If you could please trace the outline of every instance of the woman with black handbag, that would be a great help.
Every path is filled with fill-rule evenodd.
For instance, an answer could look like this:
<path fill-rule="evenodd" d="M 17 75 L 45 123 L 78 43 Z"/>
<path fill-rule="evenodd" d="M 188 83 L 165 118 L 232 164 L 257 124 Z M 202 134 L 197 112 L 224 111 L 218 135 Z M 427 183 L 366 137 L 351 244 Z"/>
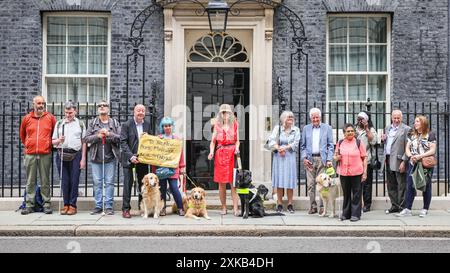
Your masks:
<path fill-rule="evenodd" d="M 362 185 L 363 207 L 363 212 L 369 212 L 372 202 L 372 194 L 373 172 L 375 170 L 380 170 L 381 164 L 378 159 L 378 156 L 376 146 L 378 142 L 378 138 L 377 133 L 370 118 L 370 113 L 366 111 L 362 111 L 357 115 L 356 135 L 357 139 L 364 143 L 367 152 L 367 177 L 365 181 L 364 180 Z"/>

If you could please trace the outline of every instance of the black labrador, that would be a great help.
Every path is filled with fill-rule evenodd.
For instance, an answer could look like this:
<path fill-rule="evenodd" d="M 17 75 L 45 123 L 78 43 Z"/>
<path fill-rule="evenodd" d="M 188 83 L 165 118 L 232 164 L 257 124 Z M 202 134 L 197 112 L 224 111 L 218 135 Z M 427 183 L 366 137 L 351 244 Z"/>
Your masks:
<path fill-rule="evenodd" d="M 256 189 L 252 183 L 252 175 L 250 171 L 246 170 L 241 170 L 237 175 L 237 191 L 239 195 L 241 202 L 241 216 L 245 219 L 247 219 L 249 215 L 255 218 L 260 218 L 266 216 L 284 216 L 284 213 L 266 213 L 263 202 L 267 199 L 267 195 L 270 191 L 263 185 L 259 185 Z"/>

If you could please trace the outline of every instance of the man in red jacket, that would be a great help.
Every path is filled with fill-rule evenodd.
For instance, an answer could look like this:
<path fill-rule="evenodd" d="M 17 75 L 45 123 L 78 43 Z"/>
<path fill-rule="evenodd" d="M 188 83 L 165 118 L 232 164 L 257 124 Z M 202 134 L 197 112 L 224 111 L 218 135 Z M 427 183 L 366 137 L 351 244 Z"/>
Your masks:
<path fill-rule="evenodd" d="M 37 175 L 39 169 L 41 185 L 41 193 L 44 203 L 44 213 L 51 214 L 52 212 L 50 200 L 50 184 L 49 179 L 52 155 L 51 153 L 52 145 L 52 135 L 56 122 L 55 117 L 50 113 L 46 111 L 46 104 L 45 99 L 41 96 L 37 96 L 33 98 L 33 110 L 23 118 L 20 128 L 20 138 L 25 147 L 25 166 L 27 175 L 26 196 L 26 207 L 20 213 L 24 215 L 34 212 L 34 205 Z"/>

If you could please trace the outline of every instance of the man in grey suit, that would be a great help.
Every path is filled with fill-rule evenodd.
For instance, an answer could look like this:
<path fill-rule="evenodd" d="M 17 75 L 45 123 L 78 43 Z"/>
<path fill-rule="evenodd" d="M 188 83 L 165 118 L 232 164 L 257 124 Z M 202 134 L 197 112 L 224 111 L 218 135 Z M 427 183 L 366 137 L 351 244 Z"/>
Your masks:
<path fill-rule="evenodd" d="M 327 124 L 321 123 L 321 111 L 317 108 L 312 108 L 309 113 L 311 121 L 311 124 L 305 125 L 302 131 L 300 149 L 301 147 L 301 157 L 307 173 L 307 189 L 310 200 L 310 208 L 308 213 L 311 214 L 317 213 L 317 204 L 315 198 L 316 179 L 317 175 L 321 173 L 325 167 L 331 167 L 333 158 L 334 146 L 332 135 L 332 128 Z M 319 214 L 322 214 L 323 210 L 323 205 L 321 200 Z"/>
<path fill-rule="evenodd" d="M 406 192 L 406 166 L 408 158 L 405 153 L 405 146 L 406 148 L 408 134 L 411 128 L 403 123 L 402 122 L 402 112 L 399 110 L 394 110 L 391 115 L 392 123 L 386 127 L 382 139 L 385 144 L 384 152 L 385 156 L 387 184 L 388 193 L 391 203 L 391 208 L 385 211 L 386 214 L 399 212 L 404 208 Z"/>
<path fill-rule="evenodd" d="M 121 160 L 124 172 L 124 180 L 123 197 L 122 214 L 123 218 L 131 218 L 130 209 L 131 192 L 134 180 L 136 178 L 139 189 L 138 190 L 139 192 L 142 185 L 142 179 L 149 171 L 149 165 L 139 162 L 137 155 L 139 140 L 142 134 L 146 133 L 151 134 L 150 129 L 150 123 L 145 120 L 145 105 L 139 104 L 134 107 L 134 117 L 126 122 L 122 124 L 120 140 L 120 146 L 122 151 L 121 156 Z M 138 200 L 138 207 L 143 196 L 139 195 Z"/>

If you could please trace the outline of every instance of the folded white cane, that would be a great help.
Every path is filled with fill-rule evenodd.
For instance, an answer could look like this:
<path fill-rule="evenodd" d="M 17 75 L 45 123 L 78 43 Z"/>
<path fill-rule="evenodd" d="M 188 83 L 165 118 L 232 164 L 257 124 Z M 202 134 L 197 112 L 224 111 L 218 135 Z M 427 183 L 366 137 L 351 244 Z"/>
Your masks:
<path fill-rule="evenodd" d="M 102 192 L 102 214 L 104 217 L 105 213 L 105 145 L 106 139 L 105 135 L 103 135 L 102 140 L 102 189 L 103 187 Z"/>
<path fill-rule="evenodd" d="M 60 155 L 61 159 L 60 164 L 60 192 L 59 207 L 59 211 L 61 214 L 61 200 L 63 197 L 62 184 L 63 166 L 63 157 L 64 151 L 62 143 L 61 144 L 61 153 Z M 63 119 L 62 130 L 62 135 L 64 138 L 64 134 L 65 124 Z"/>

